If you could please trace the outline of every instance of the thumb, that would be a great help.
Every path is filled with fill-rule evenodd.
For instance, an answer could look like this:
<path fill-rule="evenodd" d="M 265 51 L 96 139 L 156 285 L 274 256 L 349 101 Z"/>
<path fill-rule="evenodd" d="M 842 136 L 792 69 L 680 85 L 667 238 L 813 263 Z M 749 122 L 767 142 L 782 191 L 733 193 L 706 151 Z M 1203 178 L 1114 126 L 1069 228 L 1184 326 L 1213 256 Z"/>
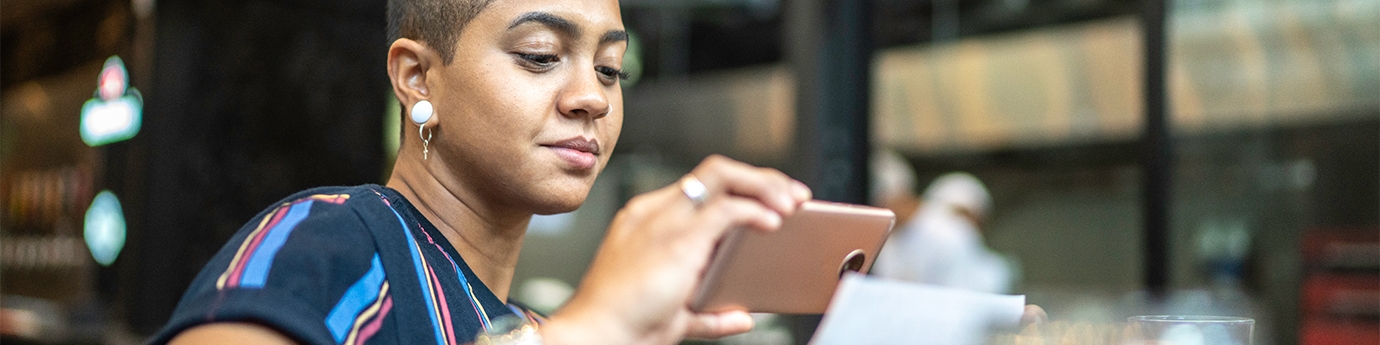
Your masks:
<path fill-rule="evenodd" d="M 754 320 L 746 311 L 725 311 L 727 312 L 692 314 L 690 318 L 690 324 L 688 325 L 686 338 L 711 339 L 748 332 L 754 327 Z"/>

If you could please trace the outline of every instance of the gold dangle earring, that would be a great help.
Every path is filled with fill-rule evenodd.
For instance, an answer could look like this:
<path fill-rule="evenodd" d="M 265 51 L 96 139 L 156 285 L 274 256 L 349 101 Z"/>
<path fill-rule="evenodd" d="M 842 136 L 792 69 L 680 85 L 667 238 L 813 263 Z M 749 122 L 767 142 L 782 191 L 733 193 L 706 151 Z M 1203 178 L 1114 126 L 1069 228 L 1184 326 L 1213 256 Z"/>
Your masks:
<path fill-rule="evenodd" d="M 434 112 L 432 104 L 426 100 L 421 100 L 414 105 L 411 112 L 411 120 L 419 126 L 419 136 L 423 143 L 423 148 L 424 160 L 428 159 L 429 146 L 429 142 L 431 138 L 431 133 L 425 131 L 425 124 L 432 116 Z"/>

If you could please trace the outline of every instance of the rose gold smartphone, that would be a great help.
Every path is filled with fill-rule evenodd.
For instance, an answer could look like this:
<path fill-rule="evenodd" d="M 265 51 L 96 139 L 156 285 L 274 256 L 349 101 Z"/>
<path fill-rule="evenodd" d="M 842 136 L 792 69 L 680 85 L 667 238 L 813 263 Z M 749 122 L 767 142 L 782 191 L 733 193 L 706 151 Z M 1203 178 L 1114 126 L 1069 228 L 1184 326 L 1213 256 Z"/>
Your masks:
<path fill-rule="evenodd" d="M 719 244 L 691 303 L 691 309 L 698 312 L 717 312 L 731 310 L 792 314 L 823 314 L 843 273 L 848 271 L 867 272 L 885 241 L 895 221 L 894 213 L 887 209 L 857 205 L 817 201 L 807 201 L 792 215 L 783 219 L 781 228 L 771 234 L 744 228 L 731 230 Z"/>

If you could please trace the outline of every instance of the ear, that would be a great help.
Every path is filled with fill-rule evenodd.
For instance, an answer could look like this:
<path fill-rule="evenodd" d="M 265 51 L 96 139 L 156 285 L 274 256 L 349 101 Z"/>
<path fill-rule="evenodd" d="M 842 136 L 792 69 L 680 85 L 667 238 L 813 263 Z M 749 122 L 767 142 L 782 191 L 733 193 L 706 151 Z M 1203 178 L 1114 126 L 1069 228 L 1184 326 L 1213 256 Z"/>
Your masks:
<path fill-rule="evenodd" d="M 419 101 L 429 99 L 430 95 L 427 77 L 427 72 L 434 66 L 440 66 L 439 55 L 422 43 L 406 38 L 402 38 L 395 41 L 390 47 L 387 59 L 388 73 L 396 96 L 402 107 L 406 110 L 406 114 L 410 114 L 412 106 Z M 404 116 L 405 122 L 412 122 L 406 116 Z"/>

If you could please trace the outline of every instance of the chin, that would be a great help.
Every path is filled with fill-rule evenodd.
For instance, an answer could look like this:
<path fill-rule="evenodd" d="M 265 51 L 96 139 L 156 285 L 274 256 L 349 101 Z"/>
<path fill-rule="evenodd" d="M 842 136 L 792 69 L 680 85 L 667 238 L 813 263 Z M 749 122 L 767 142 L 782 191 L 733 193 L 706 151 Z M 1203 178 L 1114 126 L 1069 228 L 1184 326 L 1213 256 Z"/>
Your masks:
<path fill-rule="evenodd" d="M 536 193 L 536 197 L 533 203 L 534 207 L 533 214 L 546 215 L 564 213 L 575 211 L 584 203 L 592 186 L 589 184 L 568 184 L 570 185 L 553 186 L 542 192 Z"/>
<path fill-rule="evenodd" d="M 582 196 L 576 200 L 562 200 L 545 203 L 536 209 L 533 213 L 539 215 L 548 215 L 572 212 L 579 208 L 583 203 L 585 198 Z"/>
<path fill-rule="evenodd" d="M 523 193 L 532 213 L 540 215 L 547 215 L 572 212 L 579 208 L 586 200 L 597 178 L 606 162 L 601 160 L 597 164 L 595 168 L 583 171 L 575 172 L 561 170 L 547 173 L 529 185 Z"/>

